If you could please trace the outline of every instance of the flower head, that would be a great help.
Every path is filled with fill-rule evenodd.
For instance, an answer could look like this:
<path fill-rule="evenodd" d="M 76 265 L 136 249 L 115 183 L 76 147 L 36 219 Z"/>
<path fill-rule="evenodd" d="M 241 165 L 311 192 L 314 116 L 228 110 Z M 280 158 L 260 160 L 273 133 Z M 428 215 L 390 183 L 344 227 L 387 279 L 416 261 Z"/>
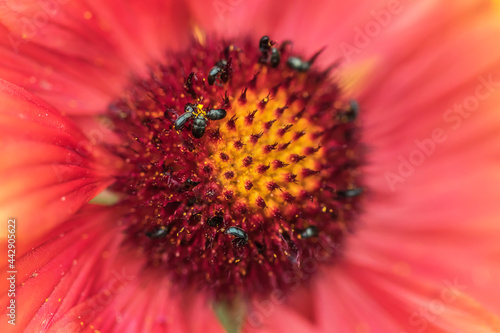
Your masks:
<path fill-rule="evenodd" d="M 132 241 L 145 250 L 145 255 L 153 266 L 164 269 L 174 280 L 205 286 L 219 297 L 265 293 L 286 286 L 286 272 L 300 267 L 302 258 L 314 258 L 314 250 L 319 240 L 338 251 L 356 213 L 361 186 L 358 168 L 361 162 L 359 139 L 354 120 L 358 107 L 354 101 L 349 102 L 329 75 L 312 67 L 315 57 L 310 60 L 302 60 L 291 53 L 286 42 L 279 46 L 265 35 L 266 44 L 259 47 L 259 40 L 237 39 L 231 42 L 194 42 L 187 51 L 170 54 L 165 62 L 150 69 L 150 78 L 140 81 L 109 107 L 108 116 L 119 139 L 112 151 L 126 162 L 111 190 L 122 195 L 121 203 L 131 208 L 124 220 Z M 304 70 L 294 65 L 292 61 L 311 68 Z M 271 53 L 277 54 L 278 59 L 273 63 Z M 334 258 L 335 252 L 327 255 Z"/>
<path fill-rule="evenodd" d="M 6 224 L 5 249 L 15 243 L 15 257 L 3 269 L 1 297 L 5 316 L 0 326 L 25 331 L 163 332 L 280 331 L 319 332 L 498 332 L 498 294 L 493 287 L 500 274 L 494 259 L 498 257 L 497 154 L 499 120 L 494 111 L 499 102 L 500 48 L 492 47 L 498 35 L 498 6 L 492 1 L 423 1 L 416 3 L 367 1 L 348 3 L 325 1 L 315 6 L 305 2 L 165 1 L 26 1 L 1 3 L 0 94 L 0 180 L 0 212 Z"/>

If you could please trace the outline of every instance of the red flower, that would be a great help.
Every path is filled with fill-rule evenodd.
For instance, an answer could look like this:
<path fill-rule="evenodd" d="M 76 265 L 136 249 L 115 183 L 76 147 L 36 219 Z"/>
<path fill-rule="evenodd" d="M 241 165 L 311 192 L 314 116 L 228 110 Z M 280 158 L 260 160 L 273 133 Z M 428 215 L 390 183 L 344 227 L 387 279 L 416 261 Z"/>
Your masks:
<path fill-rule="evenodd" d="M 5 253 L 0 298 L 5 310 L 0 327 L 16 331 L 183 332 L 241 330 L 247 332 L 500 332 L 498 293 L 494 284 L 499 277 L 497 239 L 500 232 L 495 191 L 500 185 L 496 176 L 499 118 L 493 113 L 499 102 L 500 48 L 494 46 L 499 31 L 497 7 L 490 1 L 359 2 L 355 4 L 286 2 L 190 1 L 146 1 L 114 2 L 46 0 L 3 3 L 1 8 L 0 121 L 1 184 L 0 205 Z"/>

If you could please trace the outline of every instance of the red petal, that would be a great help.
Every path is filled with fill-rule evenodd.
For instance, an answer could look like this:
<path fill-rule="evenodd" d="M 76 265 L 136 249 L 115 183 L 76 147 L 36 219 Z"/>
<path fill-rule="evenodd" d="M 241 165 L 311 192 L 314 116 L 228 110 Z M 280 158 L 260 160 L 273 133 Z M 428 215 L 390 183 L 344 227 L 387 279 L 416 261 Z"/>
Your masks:
<path fill-rule="evenodd" d="M 184 333 L 199 332 L 220 333 L 224 332 L 206 299 L 197 292 L 183 291 L 175 291 L 165 275 L 150 275 L 148 271 L 142 271 L 129 267 L 132 265 L 121 262 L 111 269 L 115 272 L 115 277 L 101 285 L 101 289 L 91 297 L 83 301 L 61 318 L 57 320 L 50 329 L 56 330 L 68 330 L 74 332 L 97 329 L 102 332 L 175 332 Z M 140 260 L 145 258 L 133 258 L 137 255 L 131 254 L 132 258 Z"/>
<path fill-rule="evenodd" d="M 500 276 L 497 260 L 500 256 L 497 244 L 500 236 L 498 201 L 500 159 L 496 149 L 500 144 L 500 117 L 498 113 L 500 102 L 500 47 L 493 47 L 499 33 L 498 20 L 488 16 L 486 8 L 471 3 L 462 10 L 469 10 L 471 14 L 455 18 L 444 36 L 425 30 L 423 35 L 428 39 L 408 50 L 408 40 L 394 40 L 401 51 L 386 54 L 388 64 L 376 69 L 375 80 L 362 95 L 361 105 L 365 105 L 365 141 L 375 143 L 369 155 L 370 165 L 366 170 L 367 187 L 372 189 L 372 195 L 366 206 L 365 226 L 353 241 L 352 248 L 366 250 L 364 259 L 374 258 L 373 253 L 378 253 L 376 264 L 389 266 L 402 262 L 418 277 L 439 281 L 455 276 L 468 285 L 467 293 L 490 309 L 497 311 L 500 307 L 500 293 L 494 285 Z M 461 114 L 455 105 L 477 100 L 477 106 Z M 411 19 L 411 32 L 424 24 L 425 16 L 420 15 Z M 440 128 L 444 140 L 437 142 L 433 133 Z M 417 155 L 423 157 L 421 163 L 415 164 Z"/>
<path fill-rule="evenodd" d="M 317 325 L 317 311 L 313 294 L 310 286 L 303 285 L 299 288 L 295 288 L 296 284 L 304 279 L 308 279 L 309 275 L 305 273 L 302 277 L 290 275 L 290 293 L 285 293 L 280 290 L 276 290 L 268 297 L 264 299 L 255 299 L 249 302 L 250 306 L 244 322 L 243 332 L 320 332 L 320 328 Z"/>
<path fill-rule="evenodd" d="M 52 238 L 22 257 L 18 257 L 16 263 L 17 271 L 16 300 L 17 308 L 16 329 L 37 332 L 45 331 L 50 327 L 53 317 L 58 317 L 65 313 L 75 304 L 87 295 L 98 274 L 102 273 L 102 267 L 106 262 L 103 251 L 120 243 L 119 230 L 115 224 L 117 212 L 107 208 L 90 208 L 75 218 L 63 224 L 53 233 Z M 2 290 L 1 303 L 5 304 L 9 301 L 5 288 L 6 277 L 2 277 Z M 2 332 L 8 326 L 4 320 L 0 324 Z M 4 267 L 1 274 L 5 274 L 8 268 Z"/>
<path fill-rule="evenodd" d="M 188 26 L 190 22 L 185 6 L 182 2 L 153 0 L 128 2 L 116 1 L 51 1 L 23 0 L 0 5 L 0 54 L 0 76 L 25 88 L 42 97 L 65 113 L 80 114 L 103 112 L 111 100 L 116 97 L 132 75 L 143 74 L 149 61 L 163 57 L 164 50 L 178 46 L 180 41 L 185 40 L 189 32 Z"/>
<path fill-rule="evenodd" d="M 97 146 L 93 146 L 71 123 L 25 91 L 5 81 L 0 81 L 0 132 L 2 136 L 2 146 L 0 146 L 0 182 L 2 186 L 0 193 L 0 208 L 2 223 L 7 231 L 6 223 L 9 218 L 15 218 L 17 238 L 16 245 L 17 255 L 23 254 L 32 244 L 31 242 L 56 226 L 109 185 L 112 180 L 107 167 L 111 170 L 110 166 L 111 160 Z M 5 233 L 1 244 L 6 242 Z M 97 157 L 101 165 L 94 162 Z"/>
<path fill-rule="evenodd" d="M 128 248 L 123 245 L 125 234 L 118 222 L 122 213 L 120 210 L 100 207 L 87 207 L 73 219 L 64 224 L 58 229 L 60 233 L 20 259 L 17 264 L 19 268 L 16 302 L 19 304 L 16 328 L 30 331 L 78 332 L 92 330 L 98 330 L 102 332 L 197 332 L 201 330 L 212 333 L 223 332 L 206 299 L 197 292 L 181 291 L 173 288 L 166 274 L 153 274 L 144 268 L 146 259 L 141 252 L 134 248 Z M 7 304 L 7 294 L 3 288 L 1 304 Z M 0 325 L 0 329 L 8 326 L 4 320 Z"/>
<path fill-rule="evenodd" d="M 454 333 L 459 332 L 500 332 L 500 319 L 482 307 L 467 295 L 467 286 L 455 278 L 432 282 L 408 275 L 403 275 L 389 271 L 385 269 L 378 270 L 350 263 L 346 263 L 340 268 L 332 271 L 323 277 L 317 285 L 318 308 L 323 310 L 321 317 L 324 331 L 331 331 L 339 328 L 338 322 L 347 322 L 348 327 L 353 327 L 363 332 L 410 332 L 417 331 Z"/>

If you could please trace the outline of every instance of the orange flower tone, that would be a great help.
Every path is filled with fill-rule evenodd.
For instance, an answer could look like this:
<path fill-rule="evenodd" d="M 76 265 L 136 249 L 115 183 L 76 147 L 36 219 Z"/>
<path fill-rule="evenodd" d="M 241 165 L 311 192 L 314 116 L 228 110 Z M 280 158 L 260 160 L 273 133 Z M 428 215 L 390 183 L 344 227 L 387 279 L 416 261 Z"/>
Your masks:
<path fill-rule="evenodd" d="M 147 0 L 143 1 L 45 0 L 5 0 L 0 5 L 0 189 L 1 246 L 0 295 L 2 332 L 350 332 L 362 333 L 500 332 L 500 292 L 495 283 L 500 279 L 500 212 L 495 194 L 500 188 L 499 168 L 500 118 L 495 112 L 500 104 L 500 6 L 495 0 L 337 1 Z"/>

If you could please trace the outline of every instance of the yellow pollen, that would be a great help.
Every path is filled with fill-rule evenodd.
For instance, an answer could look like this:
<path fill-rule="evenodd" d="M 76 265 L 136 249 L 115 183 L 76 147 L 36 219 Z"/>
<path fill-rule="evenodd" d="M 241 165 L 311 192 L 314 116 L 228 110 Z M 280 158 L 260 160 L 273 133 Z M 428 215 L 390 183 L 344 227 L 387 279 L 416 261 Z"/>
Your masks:
<path fill-rule="evenodd" d="M 196 107 L 197 111 L 196 109 L 195 115 L 201 114 L 199 113 L 205 114 L 205 111 L 203 111 L 203 104 L 197 104 Z"/>
<path fill-rule="evenodd" d="M 246 91 L 247 102 L 243 105 L 234 97 L 229 97 L 235 114 L 229 110 L 226 119 L 226 123 L 233 117 L 237 117 L 235 130 L 228 129 L 225 124 L 220 124 L 221 139 L 210 148 L 212 154 L 210 158 L 216 168 L 215 172 L 224 190 L 233 192 L 233 197 L 241 199 L 250 208 L 257 208 L 257 199 L 262 198 L 268 208 L 282 207 L 284 201 L 283 196 L 285 192 L 294 197 L 298 196 L 302 190 L 308 191 L 314 191 L 318 189 L 320 176 L 319 172 L 304 178 L 302 174 L 304 169 L 321 170 L 321 164 L 326 162 L 321 149 L 307 157 L 304 151 L 307 147 L 318 147 L 318 142 L 312 138 L 313 133 L 323 130 L 305 117 L 295 117 L 303 108 L 294 103 L 279 116 L 275 110 L 285 107 L 288 96 L 286 92 L 279 90 L 271 100 L 268 93 Z M 252 135 L 256 135 L 263 134 L 255 144 L 250 141 Z M 290 159 L 292 155 L 306 157 L 297 162 Z M 285 178 L 290 174 L 296 175 L 296 181 L 290 181 Z M 265 125 L 274 120 L 271 127 L 267 130 Z M 286 148 L 280 150 L 280 145 L 290 143 Z M 248 189 L 247 183 L 252 182 L 252 187 Z M 253 113 L 253 121 L 247 120 Z M 306 133 L 301 136 L 296 135 L 302 131 Z M 266 209 L 266 214 L 270 214 L 271 209 Z M 262 173 L 262 166 L 266 170 Z M 282 162 L 281 166 L 276 163 Z M 262 104 L 266 105 L 260 108 Z"/>

